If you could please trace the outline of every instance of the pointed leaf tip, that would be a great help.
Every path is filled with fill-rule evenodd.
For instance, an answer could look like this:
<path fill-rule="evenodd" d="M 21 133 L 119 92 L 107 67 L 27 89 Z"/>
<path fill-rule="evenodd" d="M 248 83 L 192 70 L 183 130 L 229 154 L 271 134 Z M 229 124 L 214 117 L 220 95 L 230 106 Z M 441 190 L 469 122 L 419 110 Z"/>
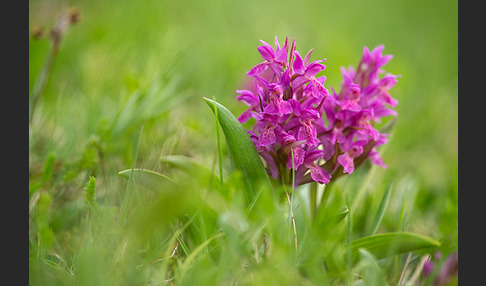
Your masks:
<path fill-rule="evenodd" d="M 154 171 L 143 169 L 133 169 L 133 180 L 135 184 L 138 184 L 148 189 L 156 192 L 161 191 L 164 186 L 168 186 L 167 183 L 172 184 L 178 184 L 174 180 L 166 176 L 161 174 Z M 121 171 L 117 174 L 126 179 L 129 179 L 132 172 L 131 168 Z"/>
<path fill-rule="evenodd" d="M 243 174 L 243 181 L 245 185 L 246 193 L 249 202 L 251 202 L 253 197 L 255 196 L 262 183 L 271 190 L 271 184 L 266 170 L 253 142 L 244 128 L 234 115 L 224 106 L 217 102 L 209 98 L 203 97 L 204 100 L 212 110 L 214 112 L 218 114 L 218 121 L 224 133 L 233 166 Z"/>

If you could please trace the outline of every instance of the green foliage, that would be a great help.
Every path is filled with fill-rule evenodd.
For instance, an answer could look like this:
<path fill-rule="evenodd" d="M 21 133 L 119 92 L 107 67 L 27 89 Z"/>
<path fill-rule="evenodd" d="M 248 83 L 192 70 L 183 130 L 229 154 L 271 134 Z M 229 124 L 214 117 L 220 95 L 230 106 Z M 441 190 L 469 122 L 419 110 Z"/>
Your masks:
<path fill-rule="evenodd" d="M 53 173 L 53 169 L 56 157 L 54 153 L 51 153 L 48 157 L 44 165 L 42 178 L 41 183 L 43 185 L 50 183 L 52 181 Z"/>
<path fill-rule="evenodd" d="M 260 184 L 265 184 L 270 187 L 270 182 L 268 175 L 253 143 L 243 127 L 232 113 L 224 106 L 214 101 L 207 98 L 204 99 L 208 105 L 218 117 L 218 121 L 223 129 L 230 153 L 232 165 L 243 174 L 243 180 L 245 187 L 245 195 L 249 203 L 255 196 Z"/>
<path fill-rule="evenodd" d="M 96 181 L 95 177 L 91 176 L 90 177 L 88 183 L 86 184 L 85 191 L 85 201 L 88 206 L 90 206 L 92 201 L 93 201 L 95 194 Z"/>
<path fill-rule="evenodd" d="M 363 279 L 364 285 L 370 285 L 383 286 L 388 285 L 384 277 L 385 277 L 384 273 L 378 262 L 375 258 L 370 252 L 365 249 L 359 249 L 359 253 L 362 259 L 357 267 L 363 269 Z"/>
<path fill-rule="evenodd" d="M 75 2 L 82 18 L 64 37 L 29 126 L 29 285 L 396 285 L 400 279 L 402 284 L 427 285 L 430 281 L 412 277 L 423 258 L 439 249 L 444 257 L 458 249 L 457 89 L 457 1 L 395 2 L 375 0 L 350 4 L 342 1 L 299 1 L 306 13 L 295 13 L 295 3 L 284 1 L 276 6 L 270 1 L 205 2 L 201 1 L 89 1 Z M 383 169 L 366 162 L 350 176 L 343 176 L 330 187 L 318 186 L 312 193 L 308 185 L 293 189 L 290 204 L 285 194 L 290 191 L 270 180 L 246 131 L 251 127 L 253 119 L 241 125 L 234 117 L 247 107 L 236 99 L 235 89 L 247 89 L 245 72 L 261 60 L 256 48 L 259 39 L 272 43 L 276 34 L 281 42 L 286 37 L 296 38 L 302 51 L 314 48 L 313 60 L 326 58 L 326 87 L 340 89 L 340 66 L 356 65 L 363 47 L 383 44 L 395 58 L 388 64 L 390 73 L 402 75 L 392 94 L 398 101 L 398 116 L 388 142 L 378 150 L 389 168 Z M 52 47 L 46 37 L 29 41 L 29 91 L 33 90 Z M 29 2 L 29 24 L 48 28 L 62 6 L 35 0 Z M 220 127 L 227 143 L 221 144 Z"/>
<path fill-rule="evenodd" d="M 95 177 L 91 176 L 90 177 L 88 183 L 86 184 L 84 196 L 86 207 L 89 213 L 89 217 L 91 218 L 91 211 L 96 202 L 95 199 L 95 193 L 96 181 Z"/>
<path fill-rule="evenodd" d="M 52 248 L 55 239 L 54 234 L 50 226 L 51 213 L 52 199 L 50 195 L 46 192 L 42 192 L 39 197 L 37 204 L 37 210 L 35 220 L 37 223 L 38 241 L 41 246 L 41 249 L 48 249 Z"/>
<path fill-rule="evenodd" d="M 66 162 L 67 166 L 64 173 L 63 178 L 64 182 L 68 182 L 73 180 L 81 174 L 86 173 L 86 176 L 95 176 L 103 167 L 104 162 L 101 157 L 103 152 L 100 145 L 100 139 L 96 136 L 92 136 L 87 140 L 81 153 L 77 157 L 76 159 Z"/>
<path fill-rule="evenodd" d="M 403 232 L 397 232 L 393 233 L 387 233 L 377 234 L 361 238 L 353 241 L 351 245 L 352 252 L 353 257 L 357 257 L 357 253 L 360 248 L 366 249 L 372 253 L 379 259 L 393 255 L 410 252 L 410 251 L 426 249 L 433 250 L 440 246 L 439 242 L 425 236 L 413 233 Z"/>
<path fill-rule="evenodd" d="M 172 155 L 168 156 L 161 157 L 161 161 L 168 164 L 173 168 L 181 170 L 192 178 L 195 179 L 201 183 L 201 185 L 208 185 L 211 189 L 216 188 L 220 186 L 220 176 L 205 165 L 201 162 L 189 157 L 178 155 Z"/>
<path fill-rule="evenodd" d="M 391 183 L 390 183 L 385 191 L 385 193 L 380 203 L 379 208 L 376 215 L 371 228 L 369 235 L 374 235 L 377 230 L 383 218 L 391 195 Z"/>
<path fill-rule="evenodd" d="M 120 172 L 119 171 L 119 175 L 124 178 L 129 179 L 131 176 L 134 184 L 138 184 L 152 191 L 158 192 L 162 191 L 161 187 L 165 185 L 166 182 L 177 184 L 174 180 L 168 177 L 153 171 L 141 169 L 128 169 Z"/>

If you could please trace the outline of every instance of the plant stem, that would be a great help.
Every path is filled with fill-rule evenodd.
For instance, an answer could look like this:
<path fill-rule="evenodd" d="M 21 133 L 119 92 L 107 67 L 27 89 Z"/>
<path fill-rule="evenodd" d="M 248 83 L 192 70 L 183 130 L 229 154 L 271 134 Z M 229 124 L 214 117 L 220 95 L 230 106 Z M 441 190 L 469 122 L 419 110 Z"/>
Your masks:
<path fill-rule="evenodd" d="M 92 199 L 92 195 L 90 195 L 89 208 L 89 213 L 88 217 L 90 225 L 91 225 L 91 213 Z"/>
<path fill-rule="evenodd" d="M 29 104 L 29 124 L 31 124 L 35 108 L 45 89 L 48 80 L 52 70 L 53 64 L 59 52 L 61 43 L 64 36 L 68 28 L 72 23 L 72 19 L 70 17 L 69 12 L 63 11 L 55 24 L 55 26 L 51 29 L 50 36 L 52 43 L 52 48 L 46 62 L 42 68 L 33 88 L 32 94 L 30 98 L 32 100 Z"/>
<path fill-rule="evenodd" d="M 89 225 L 89 242 L 91 245 L 92 237 L 92 231 L 91 216 L 92 200 L 92 196 L 90 196 L 89 207 L 88 221 Z"/>
<path fill-rule="evenodd" d="M 349 209 L 347 221 L 347 244 L 346 275 L 346 284 L 347 286 L 351 285 L 352 281 L 352 276 L 351 272 L 352 264 L 352 254 L 351 250 L 352 234 L 352 226 L 351 209 Z M 347 206 L 348 205 L 349 205 L 348 199 L 346 195 Z"/>
<path fill-rule="evenodd" d="M 326 204 L 330 195 L 331 191 L 332 181 L 330 183 L 324 187 L 324 191 L 322 196 L 318 205 L 318 208 L 322 208 L 325 207 Z"/>
<path fill-rule="evenodd" d="M 54 61 L 59 51 L 60 40 L 53 40 L 52 48 L 46 62 L 42 68 L 34 86 L 32 91 L 31 102 L 29 110 L 29 124 L 31 124 L 35 108 L 37 105 L 38 101 L 42 94 L 45 89 L 49 76 L 51 72 Z"/>
<path fill-rule="evenodd" d="M 295 190 L 295 170 L 294 153 L 292 148 L 291 150 L 292 167 L 291 173 L 292 177 L 291 180 L 292 178 L 291 184 L 292 194 Z"/>
<path fill-rule="evenodd" d="M 288 193 L 286 193 L 289 200 L 289 203 L 292 220 L 293 225 L 294 237 L 295 246 L 296 254 L 297 254 L 298 245 L 297 242 L 297 236 L 296 229 L 295 220 L 292 208 L 293 197 L 295 192 L 295 169 L 294 154 L 293 149 L 291 149 L 292 163 L 292 169 L 291 173 L 292 177 L 291 186 L 292 194 L 292 198 L 289 198 Z"/>
<path fill-rule="evenodd" d="M 141 126 L 137 143 L 134 156 L 132 163 L 130 175 L 129 177 L 127 186 L 120 210 L 120 214 L 118 222 L 118 225 L 123 225 L 125 221 L 127 213 L 127 208 L 129 203 L 131 186 L 133 181 L 133 172 L 136 164 L 140 146 L 145 120 L 143 120 Z"/>
<path fill-rule="evenodd" d="M 312 220 L 315 220 L 316 216 L 317 206 L 317 192 L 318 188 L 317 181 L 316 183 L 315 181 L 311 183 L 309 191 L 310 193 L 310 208 L 311 216 Z"/>
<path fill-rule="evenodd" d="M 294 239 L 295 249 L 297 254 L 298 244 L 295 220 L 292 208 L 292 201 L 287 191 L 285 193 L 287 197 L 289 204 L 289 209 L 291 217 L 292 224 L 293 224 Z"/>

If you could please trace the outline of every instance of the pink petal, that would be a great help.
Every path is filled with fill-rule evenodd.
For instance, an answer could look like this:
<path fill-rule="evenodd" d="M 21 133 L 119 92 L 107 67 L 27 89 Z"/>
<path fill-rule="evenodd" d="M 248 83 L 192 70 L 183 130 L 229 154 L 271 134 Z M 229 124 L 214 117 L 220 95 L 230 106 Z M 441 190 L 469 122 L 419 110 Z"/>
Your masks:
<path fill-rule="evenodd" d="M 241 95 L 237 96 L 237 100 L 241 101 L 250 106 L 253 106 L 259 104 L 258 98 L 250 91 L 248 90 L 237 90 L 235 91 Z"/>
<path fill-rule="evenodd" d="M 304 59 L 304 65 L 308 65 L 310 60 L 311 55 L 313 51 L 313 49 L 311 49 L 306 55 Z"/>
<path fill-rule="evenodd" d="M 276 136 L 274 131 L 273 128 L 266 128 L 261 135 L 260 138 L 259 142 L 261 146 L 267 146 L 272 144 L 276 142 Z"/>
<path fill-rule="evenodd" d="M 351 158 L 347 153 L 341 154 L 343 155 L 338 156 L 338 162 L 342 165 L 344 170 L 342 171 L 345 173 L 351 174 L 354 170 L 354 163 L 353 158 Z"/>
<path fill-rule="evenodd" d="M 287 123 L 285 123 L 284 128 L 286 131 L 287 129 L 287 131 L 292 129 L 300 125 L 300 121 L 299 118 L 294 118 L 290 119 Z"/>
<path fill-rule="evenodd" d="M 300 127 L 298 131 L 297 138 L 299 140 L 307 140 L 306 144 L 307 143 L 310 145 L 316 145 L 318 144 L 318 140 L 317 142 L 316 137 L 317 133 L 315 127 L 310 124 L 304 124 L 304 125 Z"/>
<path fill-rule="evenodd" d="M 268 63 L 266 62 L 262 62 L 264 63 L 261 63 L 252 68 L 248 73 L 247 71 L 247 75 L 250 76 L 258 75 L 262 73 L 267 69 L 268 65 Z"/>
<path fill-rule="evenodd" d="M 384 45 L 380 45 L 376 47 L 375 47 L 371 53 L 371 56 L 376 59 L 376 58 L 380 57 L 384 48 Z"/>
<path fill-rule="evenodd" d="M 374 164 L 381 166 L 384 168 L 388 167 L 387 166 L 383 161 L 381 157 L 377 151 L 376 150 L 372 150 L 369 154 L 370 161 Z"/>
<path fill-rule="evenodd" d="M 293 111 L 293 114 L 298 117 L 302 116 L 301 115 L 302 109 L 300 102 L 294 99 L 292 99 L 290 100 Z"/>
<path fill-rule="evenodd" d="M 380 58 L 379 59 L 376 64 L 376 65 L 380 67 L 386 65 L 393 57 L 393 55 L 386 55 Z"/>
<path fill-rule="evenodd" d="M 316 61 L 312 63 L 306 68 L 305 75 L 308 77 L 313 77 L 321 71 L 325 69 L 327 67 L 323 64 L 319 64 L 318 62 L 323 62 L 321 61 Z"/>
<path fill-rule="evenodd" d="M 278 114 L 279 112 L 278 106 L 276 105 L 272 102 L 271 103 L 267 105 L 264 109 L 264 112 L 268 114 Z"/>
<path fill-rule="evenodd" d="M 371 55 L 370 51 L 368 47 L 364 47 L 363 50 L 362 61 L 367 64 L 369 64 L 371 61 Z"/>
<path fill-rule="evenodd" d="M 241 123 L 244 123 L 248 121 L 252 114 L 252 110 L 253 109 L 249 108 L 238 117 L 238 121 Z"/>
<path fill-rule="evenodd" d="M 279 108 L 281 113 L 285 115 L 285 114 L 289 114 L 292 113 L 292 107 L 290 103 L 291 102 L 285 101 L 284 100 L 280 102 L 280 104 Z"/>
<path fill-rule="evenodd" d="M 341 106 L 343 110 L 348 110 L 352 111 L 357 112 L 361 111 L 361 105 L 359 105 L 356 101 L 352 100 L 343 100 L 341 101 L 340 102 L 340 106 Z"/>
<path fill-rule="evenodd" d="M 289 44 L 289 40 L 288 36 L 287 36 L 285 41 L 282 47 L 282 50 L 283 48 L 286 52 L 286 53 L 288 52 Z"/>
<path fill-rule="evenodd" d="M 390 96 L 390 95 L 387 90 L 381 89 L 379 93 L 379 98 L 392 107 L 396 107 L 396 106 L 398 103 L 398 101 Z"/>
<path fill-rule="evenodd" d="M 263 46 L 260 46 L 257 48 L 261 55 L 264 60 L 269 61 L 267 62 L 273 61 L 274 53 L 273 55 L 273 50 L 269 50 L 267 47 Z"/>
<path fill-rule="evenodd" d="M 308 82 L 309 82 L 310 79 L 308 77 L 301 75 L 302 76 L 298 76 L 292 80 L 292 87 L 294 91 L 298 89 L 299 87 Z"/>
<path fill-rule="evenodd" d="M 328 139 L 324 138 L 321 137 L 321 142 L 323 146 L 323 149 L 324 153 L 323 157 L 326 161 L 330 160 L 333 156 L 335 152 L 335 147 Z"/>
<path fill-rule="evenodd" d="M 261 152 L 260 154 L 265 160 L 272 176 L 276 181 L 278 178 L 278 169 L 276 166 L 276 164 L 273 158 L 269 153 L 265 152 Z"/>
<path fill-rule="evenodd" d="M 287 89 L 290 84 L 290 71 L 288 68 L 282 75 L 280 79 L 279 84 L 283 90 Z"/>
<path fill-rule="evenodd" d="M 276 62 L 273 62 L 269 63 L 269 65 L 274 74 L 275 75 L 280 76 L 281 72 L 282 74 L 282 68 L 283 70 L 282 64 Z"/>
<path fill-rule="evenodd" d="M 273 49 L 270 44 L 267 43 L 261 40 L 260 41 L 261 43 L 265 45 L 263 46 L 258 46 L 258 50 L 264 59 L 269 62 L 274 60 L 274 56 L 275 56 Z"/>
<path fill-rule="evenodd" d="M 278 62 L 285 62 L 287 59 L 287 51 L 285 49 L 281 48 L 279 48 L 275 56 L 275 61 Z"/>
<path fill-rule="evenodd" d="M 280 45 L 279 44 L 277 34 L 275 37 L 275 46 L 278 48 L 276 49 L 280 49 Z"/>
<path fill-rule="evenodd" d="M 313 180 L 322 184 L 328 184 L 330 181 L 331 176 L 328 171 L 327 171 L 320 167 L 316 166 L 312 166 L 310 169 L 311 176 Z"/>
<path fill-rule="evenodd" d="M 293 150 L 294 162 L 295 169 L 296 169 L 301 165 L 303 164 L 304 160 L 305 150 L 301 148 L 295 148 L 291 150 Z M 288 156 L 286 162 L 286 164 L 287 168 L 292 169 L 292 151 Z"/>
<path fill-rule="evenodd" d="M 314 150 L 309 152 L 309 149 L 307 155 L 306 153 L 304 164 L 311 165 L 317 160 L 322 158 L 324 154 L 324 151 L 322 150 Z"/>
<path fill-rule="evenodd" d="M 316 98 L 321 98 L 321 97 L 329 95 L 329 93 L 328 91 L 319 81 L 315 80 L 313 81 L 312 82 L 312 87 L 311 92 L 312 90 L 312 96 Z"/>
<path fill-rule="evenodd" d="M 302 75 L 305 73 L 305 68 L 304 63 L 298 51 L 294 51 L 295 59 L 293 65 L 294 73 Z"/>

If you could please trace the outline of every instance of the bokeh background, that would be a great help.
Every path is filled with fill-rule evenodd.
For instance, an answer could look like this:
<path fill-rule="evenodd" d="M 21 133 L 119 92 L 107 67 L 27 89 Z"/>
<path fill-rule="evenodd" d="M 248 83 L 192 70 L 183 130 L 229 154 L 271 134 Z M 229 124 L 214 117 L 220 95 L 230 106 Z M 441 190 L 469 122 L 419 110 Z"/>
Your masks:
<path fill-rule="evenodd" d="M 402 203 L 406 200 L 408 230 L 442 239 L 451 249 L 457 248 L 458 142 L 458 4 L 455 0 L 435 1 L 390 1 L 380 0 L 358 1 L 251 1 L 148 0 L 144 1 L 111 0 L 97 1 L 91 0 L 75 1 L 29 0 L 29 27 L 51 27 L 62 9 L 76 7 L 81 15 L 81 21 L 68 30 L 30 128 L 29 157 L 30 178 L 33 182 L 39 175 L 47 156 L 55 150 L 59 170 L 79 163 L 80 172 L 72 175 L 71 186 L 83 187 L 87 177 L 100 172 L 100 162 L 90 156 L 89 144 L 99 144 L 103 150 L 107 172 L 106 182 L 118 180 L 117 172 L 130 167 L 141 124 L 145 119 L 144 134 L 138 159 L 139 165 L 149 169 L 169 172 L 159 160 L 162 155 L 179 154 L 194 157 L 212 166 L 217 154 L 214 118 L 202 97 L 214 98 L 238 116 L 247 107 L 236 99 L 235 89 L 241 89 L 247 80 L 246 72 L 262 60 L 257 50 L 260 39 L 272 44 L 276 35 L 282 43 L 286 36 L 297 41 L 297 49 L 302 54 L 313 48 L 312 60 L 326 58 L 326 87 L 339 89 L 341 80 L 340 67 L 358 64 L 364 45 L 371 49 L 383 43 L 385 54 L 393 54 L 394 58 L 384 67 L 387 72 L 402 75 L 390 94 L 400 102 L 396 109 L 399 115 L 390 140 L 380 151 L 388 169 L 374 168 L 375 175 L 366 187 L 372 200 L 373 187 L 386 185 L 393 178 L 394 187 L 389 210 L 382 227 L 395 227 Z M 29 88 L 31 92 L 52 45 L 48 39 L 34 39 L 29 39 Z M 101 198 L 118 192 L 107 184 L 98 191 Z M 226 156 L 224 165 L 231 164 Z"/>

